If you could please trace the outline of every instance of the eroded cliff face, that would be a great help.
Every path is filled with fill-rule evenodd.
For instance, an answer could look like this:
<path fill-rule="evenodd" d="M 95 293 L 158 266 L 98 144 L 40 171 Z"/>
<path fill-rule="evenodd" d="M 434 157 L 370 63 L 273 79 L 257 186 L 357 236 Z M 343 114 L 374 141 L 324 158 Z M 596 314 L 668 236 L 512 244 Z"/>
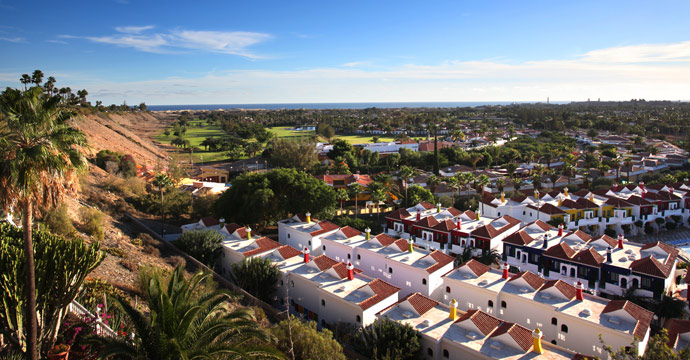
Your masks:
<path fill-rule="evenodd" d="M 158 164 L 163 165 L 167 164 L 168 158 L 163 146 L 156 143 L 153 139 L 164 127 L 166 123 L 170 121 L 165 115 L 153 113 L 114 113 L 98 112 L 98 113 L 79 115 L 73 124 L 86 134 L 89 147 L 86 151 L 87 156 L 91 157 L 101 150 L 106 149 L 124 154 L 131 154 L 138 164 L 154 166 Z"/>

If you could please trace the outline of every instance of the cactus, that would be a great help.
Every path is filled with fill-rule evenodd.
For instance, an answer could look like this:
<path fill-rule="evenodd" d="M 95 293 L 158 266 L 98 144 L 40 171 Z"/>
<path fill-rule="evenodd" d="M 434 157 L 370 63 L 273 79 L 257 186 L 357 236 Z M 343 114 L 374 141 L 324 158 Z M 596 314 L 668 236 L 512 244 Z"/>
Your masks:
<path fill-rule="evenodd" d="M 34 233 L 34 246 L 35 265 L 39 347 L 44 351 L 52 346 L 56 340 L 60 325 L 66 314 L 68 305 L 76 298 L 88 273 L 100 264 L 104 256 L 99 249 L 100 245 L 97 241 L 89 246 L 81 239 L 67 240 L 60 236 L 39 230 Z M 18 339 L 23 349 L 25 345 L 25 336 L 23 326 L 24 318 L 24 281 L 25 261 L 21 229 L 6 223 L 0 223 L 0 322 L 4 325 L 1 329 L 4 335 Z"/>

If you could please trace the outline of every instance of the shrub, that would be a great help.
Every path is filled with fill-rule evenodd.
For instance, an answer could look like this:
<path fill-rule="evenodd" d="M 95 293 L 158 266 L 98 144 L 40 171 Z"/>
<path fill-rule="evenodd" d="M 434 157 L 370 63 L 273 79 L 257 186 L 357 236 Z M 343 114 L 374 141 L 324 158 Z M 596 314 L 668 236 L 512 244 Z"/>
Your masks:
<path fill-rule="evenodd" d="M 209 267 L 213 267 L 217 259 L 221 253 L 221 241 L 223 240 L 223 236 L 218 232 L 209 229 L 189 231 L 182 234 L 180 238 L 173 243 L 180 249 Z"/>
<path fill-rule="evenodd" d="M 442 205 L 442 206 L 446 208 L 451 207 L 454 205 L 453 200 L 451 197 L 447 196 L 441 196 L 438 200 Z"/>
<path fill-rule="evenodd" d="M 273 265 L 271 260 L 267 258 L 254 257 L 256 258 L 244 258 L 241 263 L 233 263 L 231 276 L 236 284 L 254 296 L 266 302 L 271 302 L 273 293 L 275 289 L 275 285 L 279 278 L 280 272 L 277 267 Z"/>
<path fill-rule="evenodd" d="M 608 236 L 613 237 L 615 238 L 617 235 L 616 231 L 613 229 L 608 228 L 604 230 L 604 234 Z"/>
<path fill-rule="evenodd" d="M 270 330 L 277 340 L 277 346 L 282 352 L 288 353 L 292 347 L 296 360 L 331 360 L 345 360 L 342 347 L 333 337 L 332 331 L 325 329 L 318 332 L 316 323 L 313 321 L 304 322 L 290 314 L 290 319 L 283 320 Z"/>
<path fill-rule="evenodd" d="M 652 234 L 654 231 L 654 229 L 650 223 L 646 223 L 644 229 L 646 234 Z"/>
<path fill-rule="evenodd" d="M 665 223 L 665 219 L 663 218 L 657 218 L 656 217 L 655 222 L 660 225 Z"/>
<path fill-rule="evenodd" d="M 144 245 L 143 249 L 142 247 L 142 252 L 152 255 L 157 257 L 160 256 L 160 250 L 154 246 L 150 245 Z"/>
<path fill-rule="evenodd" d="M 139 238 L 135 238 L 130 240 L 131 243 L 136 246 L 141 246 L 143 245 L 143 241 Z"/>
<path fill-rule="evenodd" d="M 638 220 L 634 223 L 638 228 L 642 228 L 644 225 L 643 221 L 639 220 Z"/>
<path fill-rule="evenodd" d="M 157 246 L 159 245 L 159 241 L 153 238 L 150 234 L 143 232 L 137 236 L 137 239 L 141 241 L 143 245 L 150 245 Z"/>
<path fill-rule="evenodd" d="M 671 217 L 675 223 L 681 223 L 682 221 L 682 216 L 678 215 L 672 215 Z"/>
<path fill-rule="evenodd" d="M 70 238 L 75 236 L 77 232 L 75 228 L 72 223 L 72 221 L 68 214 L 67 209 L 68 211 L 66 204 L 61 204 L 61 205 L 51 210 L 45 215 L 43 219 L 43 223 L 47 226 L 49 230 L 55 234 L 64 236 Z"/>
<path fill-rule="evenodd" d="M 98 304 L 103 303 L 104 296 L 111 297 L 122 296 L 122 292 L 109 283 L 100 279 L 88 279 L 84 282 L 80 296 L 77 298 L 78 302 L 87 308 L 95 312 Z"/>
<path fill-rule="evenodd" d="M 667 222 L 665 225 L 666 229 L 668 230 L 672 230 L 676 229 L 677 225 L 676 223 L 672 222 Z"/>
<path fill-rule="evenodd" d="M 123 258 L 127 255 L 126 254 L 124 250 L 116 247 L 104 247 L 103 250 L 104 251 L 107 253 L 116 257 Z"/>
<path fill-rule="evenodd" d="M 173 256 L 169 258 L 168 257 L 167 261 L 172 267 L 185 266 L 186 266 L 186 261 L 183 257 L 179 256 Z"/>
<path fill-rule="evenodd" d="M 366 356 L 372 359 L 416 359 L 419 351 L 421 348 L 419 341 L 420 333 L 409 325 L 396 322 L 387 318 L 378 318 L 374 323 L 364 327 L 358 337 L 356 337 L 354 345 L 357 351 Z"/>
<path fill-rule="evenodd" d="M 96 209 L 87 207 L 81 207 L 81 213 L 82 227 L 84 232 L 100 241 L 103 241 L 105 232 L 103 225 L 104 218 L 104 214 L 100 211 Z"/>

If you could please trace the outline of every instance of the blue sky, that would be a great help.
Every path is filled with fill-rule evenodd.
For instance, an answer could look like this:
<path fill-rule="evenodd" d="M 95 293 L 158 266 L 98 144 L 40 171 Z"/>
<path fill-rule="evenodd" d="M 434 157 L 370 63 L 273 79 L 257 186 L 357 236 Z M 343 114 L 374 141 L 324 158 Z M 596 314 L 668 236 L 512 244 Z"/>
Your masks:
<path fill-rule="evenodd" d="M 73 1 L 0 1 L 0 86 L 19 87 L 18 76 L 38 69 L 57 78 L 57 85 L 89 90 L 89 99 L 109 103 L 188 104 L 319 102 L 440 101 L 526 101 L 595 99 L 622 100 L 633 98 L 688 100 L 690 91 L 690 1 L 643 2 L 639 1 L 358 1 L 339 2 L 323 1 L 147 1 L 123 0 Z"/>

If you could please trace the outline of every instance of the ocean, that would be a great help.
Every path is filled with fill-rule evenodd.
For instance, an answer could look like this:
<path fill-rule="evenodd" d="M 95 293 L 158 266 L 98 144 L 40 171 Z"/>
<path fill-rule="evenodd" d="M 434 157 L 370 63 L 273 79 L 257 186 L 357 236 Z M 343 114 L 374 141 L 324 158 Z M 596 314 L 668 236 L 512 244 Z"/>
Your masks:
<path fill-rule="evenodd" d="M 348 109 L 383 108 L 443 108 L 466 107 L 474 107 L 486 105 L 499 105 L 522 104 L 535 103 L 533 102 L 504 102 L 498 101 L 496 102 L 372 102 L 350 103 L 288 103 L 266 104 L 214 104 L 180 105 L 147 105 L 148 110 L 155 111 L 194 110 L 260 109 L 276 110 L 283 109 Z M 549 102 L 552 104 L 565 104 L 570 102 Z"/>

